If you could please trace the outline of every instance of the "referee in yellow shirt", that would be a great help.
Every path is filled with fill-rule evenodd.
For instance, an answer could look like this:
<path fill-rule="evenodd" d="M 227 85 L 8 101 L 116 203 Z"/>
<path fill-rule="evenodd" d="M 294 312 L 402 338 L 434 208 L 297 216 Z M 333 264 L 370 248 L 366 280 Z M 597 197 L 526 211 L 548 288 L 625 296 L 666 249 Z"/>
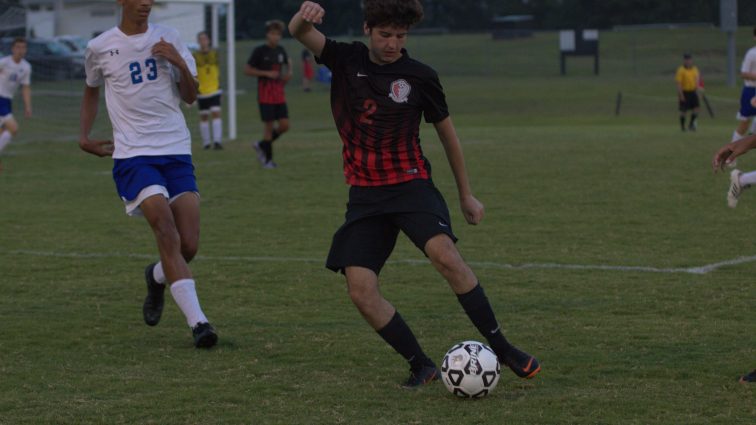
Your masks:
<path fill-rule="evenodd" d="M 680 123 L 682 131 L 686 130 L 685 124 L 687 111 L 692 111 L 688 128 L 691 131 L 695 131 L 697 127 L 697 120 L 699 109 L 699 100 L 697 91 L 699 86 L 700 75 L 697 67 L 693 65 L 692 56 L 687 53 L 683 55 L 683 65 L 678 68 L 675 77 L 679 101 Z"/>
<path fill-rule="evenodd" d="M 210 149 L 212 140 L 212 147 L 217 150 L 222 149 L 222 132 L 221 99 L 222 91 L 220 87 L 219 59 L 217 50 L 212 48 L 210 38 L 206 31 L 198 32 L 197 41 L 200 49 L 193 53 L 197 68 L 197 76 L 199 81 L 198 100 L 200 119 L 200 132 L 204 150 Z"/>

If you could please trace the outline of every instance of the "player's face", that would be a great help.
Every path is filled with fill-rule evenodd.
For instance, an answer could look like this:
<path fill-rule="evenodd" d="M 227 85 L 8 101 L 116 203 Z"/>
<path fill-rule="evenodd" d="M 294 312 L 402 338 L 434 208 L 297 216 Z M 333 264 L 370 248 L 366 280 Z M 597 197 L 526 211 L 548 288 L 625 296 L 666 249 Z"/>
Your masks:
<path fill-rule="evenodd" d="M 266 33 L 266 39 L 269 45 L 273 46 L 274 47 L 278 45 L 282 37 L 282 35 L 281 31 L 275 30 L 271 30 Z"/>
<path fill-rule="evenodd" d="M 371 60 L 379 64 L 387 64 L 392 63 L 399 59 L 402 55 L 401 51 L 404 47 L 406 43 L 408 32 L 408 28 L 401 28 L 393 26 L 377 26 L 369 29 L 365 24 L 364 30 L 369 39 L 369 47 Z"/>
<path fill-rule="evenodd" d="M 122 11 L 123 19 L 128 21 L 141 23 L 147 21 L 152 7 L 154 3 L 154 0 L 118 0 L 118 3 L 122 5 L 123 10 Z"/>
<path fill-rule="evenodd" d="M 18 60 L 22 58 L 26 55 L 27 51 L 27 43 L 23 42 L 17 42 L 12 46 L 11 51 L 13 57 Z"/>
<path fill-rule="evenodd" d="M 201 50 L 207 50 L 210 46 L 210 40 L 208 35 L 204 33 L 202 33 L 198 35 L 197 40 L 199 46 Z"/>
<path fill-rule="evenodd" d="M 693 63 L 692 59 L 688 58 L 686 59 L 684 59 L 683 64 L 686 68 L 690 68 L 693 64 Z"/>

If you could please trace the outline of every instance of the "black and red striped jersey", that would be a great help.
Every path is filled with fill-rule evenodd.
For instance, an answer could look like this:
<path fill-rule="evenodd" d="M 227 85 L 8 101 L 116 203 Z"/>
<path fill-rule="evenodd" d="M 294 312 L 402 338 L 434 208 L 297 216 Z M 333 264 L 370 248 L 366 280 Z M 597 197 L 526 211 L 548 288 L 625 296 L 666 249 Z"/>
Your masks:
<path fill-rule="evenodd" d="M 328 39 L 318 61 L 332 70 L 331 104 L 332 112 L 343 146 L 344 173 L 348 184 L 358 186 L 378 186 L 395 184 L 417 179 L 430 179 L 430 165 L 424 156 L 420 144 L 419 129 L 422 116 L 430 123 L 440 122 L 449 115 L 444 93 L 436 72 L 428 66 L 409 57 L 407 50 L 402 50 L 402 57 L 391 64 L 379 65 L 370 61 L 368 47 L 361 42 L 343 43 Z"/>
<path fill-rule="evenodd" d="M 254 49 L 247 63 L 249 65 L 260 70 L 267 71 L 273 70 L 281 72 L 286 72 L 284 67 L 288 65 L 288 57 L 285 50 L 282 46 L 270 47 L 266 43 Z M 258 77 L 258 102 L 262 104 L 280 104 L 286 102 L 284 88 L 285 84 L 280 78 L 274 79 L 263 77 Z"/>

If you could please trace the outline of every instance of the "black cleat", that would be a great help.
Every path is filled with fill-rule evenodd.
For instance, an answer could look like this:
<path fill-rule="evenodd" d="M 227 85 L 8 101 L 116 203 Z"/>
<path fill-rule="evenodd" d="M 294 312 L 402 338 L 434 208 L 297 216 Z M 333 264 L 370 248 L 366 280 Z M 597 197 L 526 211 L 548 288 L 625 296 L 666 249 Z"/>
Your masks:
<path fill-rule="evenodd" d="M 196 348 L 209 348 L 213 346 L 217 343 L 218 337 L 213 326 L 206 322 L 204 323 L 199 323 L 194 327 L 192 328 L 192 332 L 194 340 L 194 344 Z"/>
<path fill-rule="evenodd" d="M 203 145 L 203 149 L 205 150 L 209 150 L 211 147 L 211 145 L 207 144 L 209 145 Z"/>
<path fill-rule="evenodd" d="M 213 144 L 213 149 L 216 150 L 223 150 L 223 147 L 221 143 L 216 142 L 214 143 Z"/>
<path fill-rule="evenodd" d="M 756 369 L 754 369 L 754 370 L 747 374 L 740 377 L 739 382 L 742 383 L 752 383 L 756 382 Z"/>
<path fill-rule="evenodd" d="M 145 270 L 145 279 L 147 286 L 148 293 L 143 305 L 143 315 L 145 323 L 150 326 L 154 326 L 159 323 L 163 309 L 164 303 L 164 296 L 165 284 L 160 284 L 156 282 L 153 276 L 153 270 L 157 263 L 154 263 L 147 266 Z"/>
<path fill-rule="evenodd" d="M 506 356 L 499 357 L 499 361 L 508 367 L 520 378 L 529 379 L 533 377 L 540 372 L 541 366 L 536 358 L 526 353 L 521 351 L 515 347 L 511 347 L 513 348 L 508 352 Z"/>
<path fill-rule="evenodd" d="M 440 374 L 434 363 L 429 365 L 426 365 L 416 371 L 410 369 L 410 375 L 406 382 L 402 384 L 402 387 L 406 389 L 414 389 L 439 379 Z"/>

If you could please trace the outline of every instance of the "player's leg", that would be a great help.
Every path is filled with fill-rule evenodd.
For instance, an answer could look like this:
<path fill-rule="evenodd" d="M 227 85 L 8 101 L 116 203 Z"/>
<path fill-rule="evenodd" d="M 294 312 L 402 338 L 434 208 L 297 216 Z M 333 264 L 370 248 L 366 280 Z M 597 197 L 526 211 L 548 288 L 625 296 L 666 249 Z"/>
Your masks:
<path fill-rule="evenodd" d="M 756 369 L 754 369 L 754 370 L 747 374 L 740 377 L 739 382 L 744 383 L 756 383 Z"/>
<path fill-rule="evenodd" d="M 209 99 L 203 98 L 198 99 L 199 117 L 199 125 L 200 133 L 202 141 L 203 149 L 208 150 L 211 145 L 211 137 L 209 117 L 210 116 Z"/>
<path fill-rule="evenodd" d="M 277 140 L 280 136 L 289 131 L 290 125 L 289 126 L 288 108 L 286 103 L 275 105 L 275 116 L 278 125 L 273 129 L 272 135 L 272 141 Z"/>
<path fill-rule="evenodd" d="M 271 120 L 269 121 L 265 121 L 263 127 L 263 139 L 259 142 L 259 146 L 262 151 L 263 155 L 262 161 L 264 166 L 265 165 L 268 169 L 267 165 L 271 163 L 273 154 L 272 149 L 273 134 L 275 121 Z"/>
<path fill-rule="evenodd" d="M 166 282 L 171 282 L 170 287 L 171 293 L 175 301 L 184 315 L 189 326 L 192 330 L 196 347 L 201 348 L 212 347 L 217 341 L 217 336 L 210 325 L 200 306 L 196 293 L 195 282 L 184 256 L 184 251 L 193 256 L 196 251 L 196 242 L 182 243 L 182 239 L 178 229 L 178 222 L 184 223 L 196 219 L 197 224 L 190 227 L 196 227 L 198 236 L 199 207 L 198 198 L 192 194 L 187 194 L 175 200 L 173 205 L 169 205 L 168 200 L 163 196 L 156 195 L 145 199 L 140 205 L 141 210 L 154 233 L 160 255 L 160 263 L 166 278 Z M 174 210 L 180 211 L 178 215 L 174 216 Z M 184 228 L 184 232 L 191 233 L 191 231 Z"/>
<path fill-rule="evenodd" d="M 3 119 L 2 124 L 2 131 L 0 134 L 0 154 L 11 142 L 13 135 L 14 137 L 18 130 L 18 123 L 12 115 L 8 115 Z"/>
<path fill-rule="evenodd" d="M 522 378 L 533 378 L 540 370 L 540 365 L 536 358 L 515 348 L 504 336 L 485 292 L 472 271 L 462 258 L 453 241 L 448 235 L 442 233 L 431 238 L 425 245 L 425 252 L 434 266 L 448 282 L 469 318 L 479 331 L 487 340 L 501 362 Z"/>
<path fill-rule="evenodd" d="M 350 212 L 347 212 L 348 221 L 335 233 L 328 257 L 327 267 L 334 271 L 343 271 L 346 277 L 350 299 L 364 318 L 377 333 L 410 364 L 410 376 L 403 386 L 415 387 L 429 382 L 438 378 L 438 372 L 432 361 L 425 355 L 413 333 L 397 310 L 381 295 L 378 286 L 378 274 L 393 249 L 399 231 L 381 215 L 349 221 Z"/>
<path fill-rule="evenodd" d="M 689 130 L 694 131 L 698 130 L 697 129 L 697 121 L 700 108 L 697 105 L 696 107 L 692 109 L 692 111 L 690 119 Z"/>
<path fill-rule="evenodd" d="M 685 123 L 686 119 L 686 114 L 687 110 L 685 101 L 683 100 L 679 100 L 678 105 L 679 115 L 679 119 L 682 132 L 686 131 Z"/>
<path fill-rule="evenodd" d="M 370 326 L 393 348 L 409 363 L 411 375 L 403 385 L 409 388 L 419 386 L 438 379 L 438 371 L 435 365 L 423 351 L 411 330 L 397 310 L 380 293 L 378 285 L 378 276 L 374 271 L 364 267 L 351 266 L 345 268 L 345 272 L 350 299 Z"/>
<path fill-rule="evenodd" d="M 223 125 L 222 121 L 221 108 L 219 104 L 217 106 L 213 106 L 211 109 L 212 133 L 212 137 L 214 149 L 222 149 L 222 133 Z M 220 102 L 220 95 L 218 95 L 218 102 Z"/>

